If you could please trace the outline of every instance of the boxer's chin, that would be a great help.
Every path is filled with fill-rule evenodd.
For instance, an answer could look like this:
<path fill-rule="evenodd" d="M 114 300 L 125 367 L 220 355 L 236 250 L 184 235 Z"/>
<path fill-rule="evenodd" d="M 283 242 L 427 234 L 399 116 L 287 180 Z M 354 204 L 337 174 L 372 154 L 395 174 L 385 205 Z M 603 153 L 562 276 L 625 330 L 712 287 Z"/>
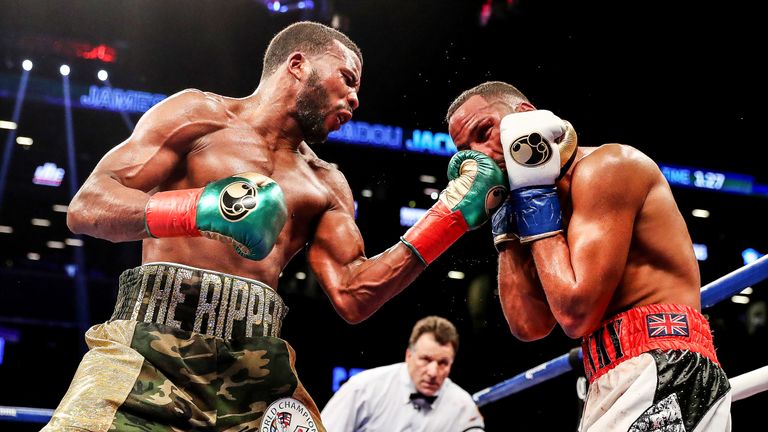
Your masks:
<path fill-rule="evenodd" d="M 309 116 L 299 120 L 304 139 L 309 144 L 318 144 L 326 141 L 329 133 L 329 128 L 327 127 L 325 119 L 319 116 Z"/>

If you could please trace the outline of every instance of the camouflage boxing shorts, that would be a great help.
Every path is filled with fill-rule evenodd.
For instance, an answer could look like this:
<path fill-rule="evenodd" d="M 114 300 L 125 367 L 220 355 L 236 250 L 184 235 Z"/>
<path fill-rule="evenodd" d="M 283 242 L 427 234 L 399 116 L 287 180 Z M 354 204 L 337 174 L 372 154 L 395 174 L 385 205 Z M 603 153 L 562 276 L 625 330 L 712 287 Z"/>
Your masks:
<path fill-rule="evenodd" d="M 111 320 L 87 330 L 86 339 L 89 347 L 67 392 L 44 431 L 259 431 L 324 432 L 317 407 L 298 379 L 294 366 L 295 353 L 288 343 L 278 337 L 286 308 L 274 290 L 258 281 L 170 263 L 151 263 L 125 271 L 121 276 L 117 304 Z"/>

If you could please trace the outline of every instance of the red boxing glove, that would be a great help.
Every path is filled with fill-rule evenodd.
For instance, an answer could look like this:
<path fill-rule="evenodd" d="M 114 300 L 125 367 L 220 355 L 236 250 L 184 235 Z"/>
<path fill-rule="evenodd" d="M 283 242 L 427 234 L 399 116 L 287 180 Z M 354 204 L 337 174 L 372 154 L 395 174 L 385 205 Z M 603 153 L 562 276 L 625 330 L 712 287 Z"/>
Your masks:
<path fill-rule="evenodd" d="M 449 163 L 448 172 L 449 184 L 441 193 L 437 203 L 430 208 L 405 234 L 401 239 L 426 266 L 431 263 L 466 232 L 477 228 L 487 221 L 490 213 L 502 203 L 506 193 L 506 180 L 504 174 L 495 162 L 487 156 L 477 151 L 467 150 L 456 153 Z"/>

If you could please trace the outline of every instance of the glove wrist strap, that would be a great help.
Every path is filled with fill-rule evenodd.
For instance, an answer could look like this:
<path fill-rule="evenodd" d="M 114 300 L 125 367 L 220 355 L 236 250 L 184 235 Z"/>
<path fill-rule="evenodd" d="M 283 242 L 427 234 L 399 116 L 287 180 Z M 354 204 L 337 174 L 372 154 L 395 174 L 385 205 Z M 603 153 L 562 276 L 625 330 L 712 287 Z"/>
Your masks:
<path fill-rule="evenodd" d="M 426 265 L 430 264 L 445 251 L 469 229 L 467 224 L 460 211 L 451 212 L 442 201 L 439 201 L 431 208 L 401 237 L 401 241 L 413 251 L 418 258 Z"/>
<path fill-rule="evenodd" d="M 553 236 L 562 231 L 562 216 L 559 201 L 554 184 L 546 186 L 537 186 L 519 189 L 512 191 L 512 204 L 517 223 L 518 234 L 522 243 L 526 243 L 547 237 Z"/>
<path fill-rule="evenodd" d="M 198 237 L 202 235 L 196 226 L 197 205 L 204 188 L 157 192 L 153 195 L 147 203 L 145 210 L 145 227 L 149 236 L 154 238 L 173 237 Z"/>

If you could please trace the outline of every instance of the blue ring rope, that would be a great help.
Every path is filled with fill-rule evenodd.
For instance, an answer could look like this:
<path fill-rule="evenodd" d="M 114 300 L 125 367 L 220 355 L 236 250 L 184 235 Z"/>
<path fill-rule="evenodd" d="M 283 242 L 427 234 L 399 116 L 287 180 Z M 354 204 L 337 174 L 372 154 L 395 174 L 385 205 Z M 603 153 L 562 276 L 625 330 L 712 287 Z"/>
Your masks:
<path fill-rule="evenodd" d="M 573 362 L 569 360 L 569 354 L 565 354 L 541 364 L 500 383 L 474 393 L 472 397 L 478 406 L 482 406 L 566 373 L 573 369 Z M 702 308 L 708 308 L 751 285 L 759 282 L 768 278 L 768 254 L 757 260 L 742 267 L 702 287 L 701 292 L 701 300 Z M 578 359 L 582 358 L 581 351 L 578 347 L 574 349 L 578 349 Z"/>
<path fill-rule="evenodd" d="M 53 409 L 4 406 L 0 406 L 0 420 L 20 422 L 45 423 L 50 419 L 53 413 Z"/>
<path fill-rule="evenodd" d="M 581 348 L 575 348 L 569 352 L 537 366 L 500 383 L 477 392 L 472 395 L 478 407 L 500 399 L 561 375 L 572 370 L 575 359 L 581 360 Z M 701 290 L 702 308 L 707 308 L 740 291 L 746 287 L 768 278 L 768 255 L 767 255 L 704 286 Z M 54 410 L 35 408 L 0 406 L 0 420 L 24 422 L 46 423 L 52 416 Z"/>

